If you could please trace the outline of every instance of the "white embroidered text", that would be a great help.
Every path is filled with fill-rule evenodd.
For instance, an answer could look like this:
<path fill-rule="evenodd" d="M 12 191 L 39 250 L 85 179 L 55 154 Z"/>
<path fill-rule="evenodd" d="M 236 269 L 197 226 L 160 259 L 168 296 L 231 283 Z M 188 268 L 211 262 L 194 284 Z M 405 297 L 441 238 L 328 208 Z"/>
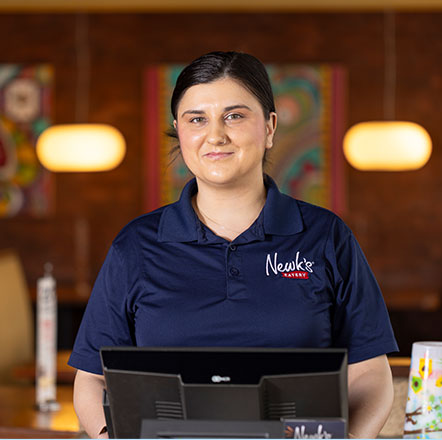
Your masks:
<path fill-rule="evenodd" d="M 295 259 L 284 263 L 278 261 L 278 253 L 276 252 L 272 255 L 267 253 L 266 264 L 266 275 L 269 277 L 272 271 L 277 276 L 279 272 L 286 278 L 293 278 L 308 279 L 308 273 L 313 273 L 312 265 L 314 265 L 314 261 L 309 261 L 305 258 L 301 258 L 299 250 L 296 254 Z"/>

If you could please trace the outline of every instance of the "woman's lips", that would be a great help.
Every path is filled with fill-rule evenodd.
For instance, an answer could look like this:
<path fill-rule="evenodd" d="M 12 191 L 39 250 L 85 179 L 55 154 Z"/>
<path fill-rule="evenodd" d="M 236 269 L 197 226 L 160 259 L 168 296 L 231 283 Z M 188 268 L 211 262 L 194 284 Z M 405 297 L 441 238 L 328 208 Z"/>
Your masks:
<path fill-rule="evenodd" d="M 211 152 L 204 155 L 204 157 L 206 157 L 210 159 L 215 160 L 223 159 L 232 155 L 234 153 L 232 152 Z"/>

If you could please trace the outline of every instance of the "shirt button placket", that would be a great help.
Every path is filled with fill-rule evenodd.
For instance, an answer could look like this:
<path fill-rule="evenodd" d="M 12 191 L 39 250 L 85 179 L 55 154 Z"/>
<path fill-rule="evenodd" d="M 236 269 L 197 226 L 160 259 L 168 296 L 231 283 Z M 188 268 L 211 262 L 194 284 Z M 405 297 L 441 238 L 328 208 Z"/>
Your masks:
<path fill-rule="evenodd" d="M 227 278 L 227 297 L 234 298 L 241 296 L 241 294 L 244 290 L 244 281 L 242 277 L 241 257 L 239 249 L 237 245 L 233 244 L 228 244 L 226 251 L 226 267 L 228 275 Z"/>

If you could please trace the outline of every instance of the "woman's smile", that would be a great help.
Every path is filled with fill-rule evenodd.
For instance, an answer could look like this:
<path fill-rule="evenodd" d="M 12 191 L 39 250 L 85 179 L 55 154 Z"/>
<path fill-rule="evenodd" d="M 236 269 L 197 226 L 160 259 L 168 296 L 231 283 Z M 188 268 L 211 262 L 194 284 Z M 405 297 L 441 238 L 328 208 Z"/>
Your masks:
<path fill-rule="evenodd" d="M 220 160 L 224 159 L 229 158 L 235 153 L 232 152 L 210 152 L 203 155 L 203 157 L 204 157 L 211 160 Z"/>

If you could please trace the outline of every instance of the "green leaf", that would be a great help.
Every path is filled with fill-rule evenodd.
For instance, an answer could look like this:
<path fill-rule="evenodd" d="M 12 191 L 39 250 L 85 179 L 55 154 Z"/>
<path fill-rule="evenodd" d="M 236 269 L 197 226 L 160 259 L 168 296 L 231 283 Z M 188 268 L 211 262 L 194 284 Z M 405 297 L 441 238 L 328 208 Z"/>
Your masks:
<path fill-rule="evenodd" d="M 414 376 L 413 375 L 411 383 L 411 387 L 415 393 L 419 392 L 422 388 L 422 380 L 420 377 Z"/>

